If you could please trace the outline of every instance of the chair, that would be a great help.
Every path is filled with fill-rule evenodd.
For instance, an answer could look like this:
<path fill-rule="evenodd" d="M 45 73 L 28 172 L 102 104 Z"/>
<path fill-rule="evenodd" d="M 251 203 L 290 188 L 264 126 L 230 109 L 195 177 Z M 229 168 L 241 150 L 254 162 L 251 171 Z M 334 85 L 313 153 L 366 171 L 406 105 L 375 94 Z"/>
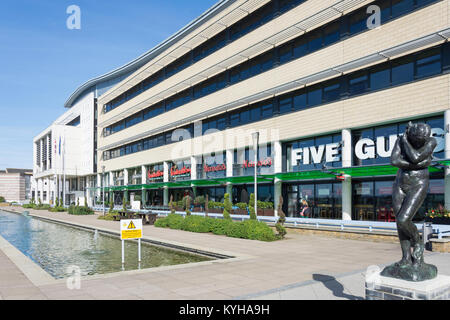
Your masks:
<path fill-rule="evenodd" d="M 395 222 L 396 220 L 393 210 L 393 208 L 390 208 L 388 215 L 388 222 Z"/>
<path fill-rule="evenodd" d="M 387 212 L 386 208 L 382 207 L 384 208 L 380 208 L 378 214 L 378 219 L 376 220 L 381 221 L 387 221 Z"/>

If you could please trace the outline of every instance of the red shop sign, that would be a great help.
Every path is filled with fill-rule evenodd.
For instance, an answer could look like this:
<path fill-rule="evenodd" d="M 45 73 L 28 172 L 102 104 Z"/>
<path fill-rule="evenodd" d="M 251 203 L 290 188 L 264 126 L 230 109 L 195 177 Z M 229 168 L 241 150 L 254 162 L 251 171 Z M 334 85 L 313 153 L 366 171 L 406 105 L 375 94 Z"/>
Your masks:
<path fill-rule="evenodd" d="M 191 169 L 189 168 L 184 167 L 181 169 L 177 169 L 171 168 L 170 174 L 172 175 L 170 176 L 175 176 L 186 175 L 191 173 Z"/>
<path fill-rule="evenodd" d="M 272 158 L 269 157 L 261 161 L 258 161 L 257 165 L 258 167 L 262 167 L 264 166 L 268 167 L 272 166 Z M 255 163 L 252 161 L 245 160 L 242 166 L 244 168 L 250 168 L 255 166 Z"/>
<path fill-rule="evenodd" d="M 226 164 L 222 164 L 214 166 L 209 166 L 205 164 L 204 167 L 203 166 L 205 172 L 213 172 L 222 171 L 226 171 Z"/>
<path fill-rule="evenodd" d="M 153 179 L 161 177 L 165 176 L 164 175 L 164 173 L 160 170 L 156 171 L 158 172 L 148 172 L 147 176 L 149 180 L 150 179 Z"/>

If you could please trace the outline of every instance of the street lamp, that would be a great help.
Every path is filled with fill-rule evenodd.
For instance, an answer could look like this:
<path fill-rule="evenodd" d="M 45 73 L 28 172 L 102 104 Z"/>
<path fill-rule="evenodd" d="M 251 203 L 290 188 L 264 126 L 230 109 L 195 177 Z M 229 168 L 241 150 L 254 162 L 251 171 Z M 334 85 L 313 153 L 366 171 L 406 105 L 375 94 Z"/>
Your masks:
<path fill-rule="evenodd" d="M 101 181 L 102 189 L 102 198 L 103 206 L 102 204 L 103 210 L 103 216 L 105 216 L 105 200 L 104 183 L 104 179 L 105 167 L 103 164 L 102 169 L 102 177 Z"/>
<path fill-rule="evenodd" d="M 259 132 L 256 132 L 252 133 L 253 140 L 254 160 L 254 187 L 255 201 L 254 205 L 255 209 L 255 215 L 257 216 L 257 170 L 258 152 L 259 136 Z"/>

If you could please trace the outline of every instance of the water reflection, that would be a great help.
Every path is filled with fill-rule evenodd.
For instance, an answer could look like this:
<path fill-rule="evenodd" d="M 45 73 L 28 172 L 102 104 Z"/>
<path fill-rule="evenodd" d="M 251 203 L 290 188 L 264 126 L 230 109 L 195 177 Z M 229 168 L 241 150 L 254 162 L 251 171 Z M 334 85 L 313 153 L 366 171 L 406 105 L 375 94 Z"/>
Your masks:
<path fill-rule="evenodd" d="M 79 266 L 82 276 L 115 272 L 123 270 L 132 270 L 186 263 L 210 260 L 210 258 L 153 246 L 143 243 L 141 252 L 142 262 L 138 266 L 138 250 L 136 242 L 125 241 L 125 264 L 122 270 L 121 255 L 121 240 L 98 232 L 92 232 L 10 213 L 0 211 L 0 235 L 38 264 L 55 278 L 63 278 L 67 276 L 66 268 L 72 265 Z"/>

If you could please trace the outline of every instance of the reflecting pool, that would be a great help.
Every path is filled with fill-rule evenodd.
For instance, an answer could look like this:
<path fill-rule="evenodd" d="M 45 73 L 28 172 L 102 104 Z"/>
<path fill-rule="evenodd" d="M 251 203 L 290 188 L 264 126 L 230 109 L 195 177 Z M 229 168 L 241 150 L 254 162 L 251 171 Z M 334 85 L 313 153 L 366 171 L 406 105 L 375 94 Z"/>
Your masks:
<path fill-rule="evenodd" d="M 120 238 L 50 222 L 27 216 L 0 211 L 0 235 L 25 255 L 34 261 L 55 278 L 59 279 L 69 276 L 70 266 L 75 266 L 80 268 L 82 276 L 115 272 L 126 270 L 135 270 L 139 268 L 138 263 L 137 242 L 131 241 L 125 241 L 125 264 L 123 270 L 121 260 L 121 242 Z M 212 260 L 212 258 L 181 251 L 155 246 L 142 242 L 141 260 L 140 269 Z"/>

